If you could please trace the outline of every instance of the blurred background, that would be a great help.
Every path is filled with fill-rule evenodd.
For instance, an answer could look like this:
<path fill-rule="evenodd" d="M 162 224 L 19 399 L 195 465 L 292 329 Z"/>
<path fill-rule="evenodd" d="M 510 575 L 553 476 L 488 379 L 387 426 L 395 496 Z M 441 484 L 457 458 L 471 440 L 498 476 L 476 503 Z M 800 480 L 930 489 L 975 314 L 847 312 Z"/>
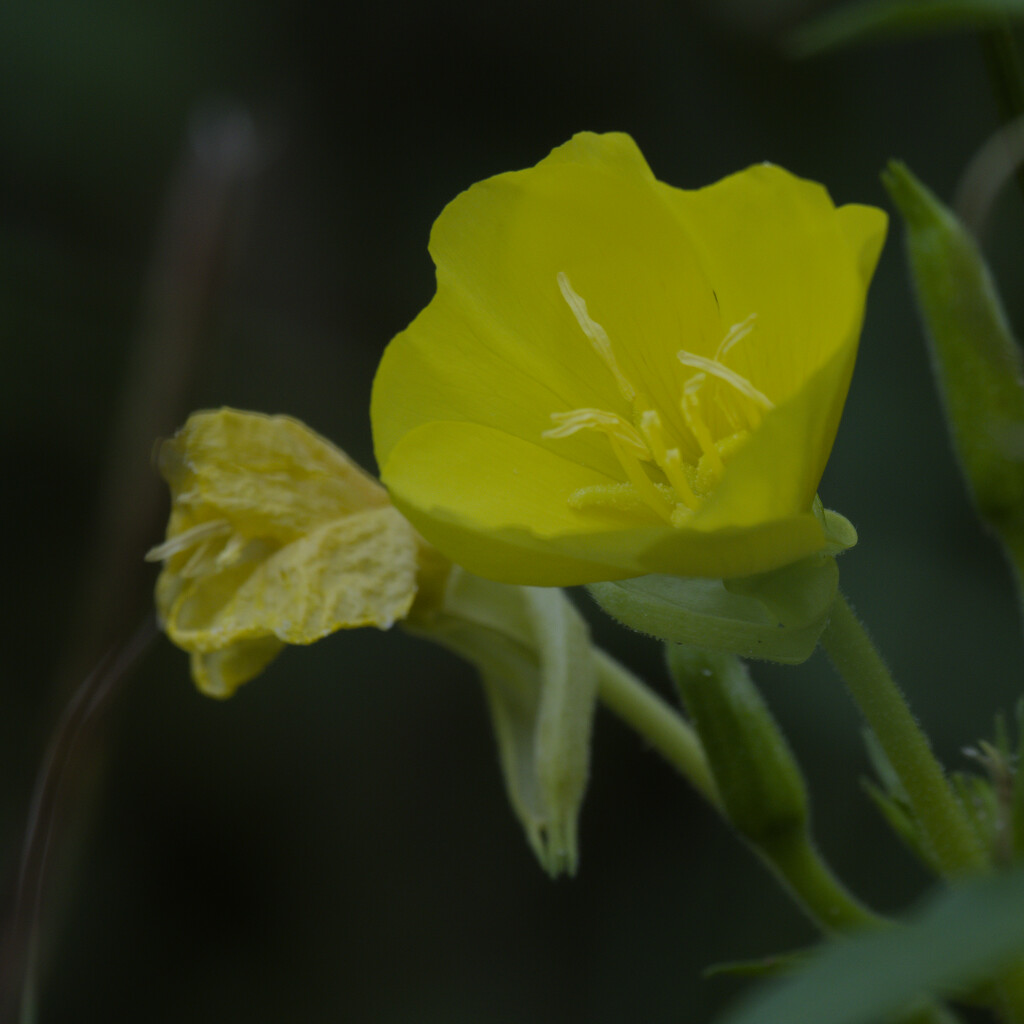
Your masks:
<path fill-rule="evenodd" d="M 629 131 L 661 180 L 691 188 L 767 159 L 827 185 L 836 201 L 888 205 L 877 175 L 896 155 L 948 201 L 967 162 L 998 122 L 977 38 L 954 34 L 866 46 L 797 63 L 779 46 L 786 30 L 824 5 L 808 0 L 635 0 L 603 3 L 442 0 L 315 5 L 304 0 L 17 0 L 0 6 L 0 248 L 4 346 L 0 431 L 5 483 L 0 515 L 7 611 L 0 620 L 0 911 L 9 910 L 34 776 L 59 711 L 90 668 L 145 615 L 156 570 L 140 558 L 161 537 L 167 497 L 150 464 L 151 446 L 196 408 L 224 405 L 296 415 L 372 467 L 367 395 L 382 347 L 433 295 L 429 226 L 448 199 L 481 177 L 534 164 L 578 129 Z M 700 977 L 707 965 L 797 948 L 815 935 L 759 865 L 671 771 L 610 715 L 598 714 L 578 877 L 553 883 L 538 868 L 506 803 L 482 693 L 466 665 L 399 632 L 359 631 L 288 652 L 228 703 L 195 693 L 184 656 L 162 639 L 119 694 L 73 770 L 47 906 L 39 1021 L 120 1021 L 610 1022 L 707 1022 L 742 986 Z M 1020 616 L 1000 554 L 977 528 L 947 447 L 895 223 L 874 284 L 849 404 L 820 494 L 859 527 L 861 544 L 840 561 L 844 588 L 868 622 L 948 765 L 966 767 L 961 748 L 990 733 L 992 715 L 1021 696 Z M 859 787 L 867 768 L 856 714 L 819 654 L 799 669 L 755 668 L 809 775 L 820 846 L 856 891 L 881 910 L 901 910 L 929 883 L 882 825 Z M 1021 323 L 1019 195 L 1001 198 L 986 245 L 1014 321 Z M 600 620 L 579 594 L 605 646 L 664 688 L 658 647 Z"/>

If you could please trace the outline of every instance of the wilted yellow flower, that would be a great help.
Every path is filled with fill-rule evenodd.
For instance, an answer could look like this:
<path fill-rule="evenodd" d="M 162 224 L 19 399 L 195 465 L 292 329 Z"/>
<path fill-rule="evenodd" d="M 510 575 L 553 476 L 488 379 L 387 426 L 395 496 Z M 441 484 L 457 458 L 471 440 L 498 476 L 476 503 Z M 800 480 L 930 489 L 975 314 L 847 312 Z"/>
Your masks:
<path fill-rule="evenodd" d="M 166 540 L 147 556 L 165 562 L 155 596 L 162 623 L 172 641 L 191 653 L 193 678 L 204 693 L 223 698 L 261 671 L 286 643 L 309 644 L 340 628 L 373 625 L 384 628 L 403 618 L 415 634 L 455 651 L 478 668 L 489 703 L 510 800 L 543 867 L 553 874 L 576 870 L 577 820 L 588 773 L 591 723 L 597 688 L 596 665 L 585 622 L 561 591 L 505 586 L 452 568 L 392 506 L 383 487 L 334 446 L 292 418 L 223 410 L 193 414 L 179 434 L 159 447 L 159 468 L 171 487 L 172 507 Z"/>
<path fill-rule="evenodd" d="M 225 697 L 262 670 L 285 644 L 309 644 L 339 629 L 371 625 L 386 628 L 408 614 L 419 591 L 438 591 L 449 568 L 390 503 L 386 490 L 342 452 L 295 419 L 225 409 L 193 414 L 175 437 L 159 446 L 159 469 L 171 488 L 172 505 L 166 540 L 146 557 L 165 562 L 156 587 L 157 612 L 170 639 L 190 653 L 195 684 L 210 696 Z"/>
<path fill-rule="evenodd" d="M 409 328 L 390 343 L 377 374 L 371 410 L 378 463 L 393 500 L 429 541 L 472 572 L 506 582 L 563 585 L 657 573 L 718 577 L 745 576 L 779 567 L 826 547 L 822 518 L 814 512 L 815 493 L 833 442 L 851 376 L 869 283 L 886 231 L 884 213 L 864 205 L 835 207 L 824 188 L 771 165 L 757 165 L 698 191 L 682 191 L 658 182 L 628 135 L 583 133 L 531 169 L 497 176 L 475 185 L 448 205 L 434 226 L 430 249 L 437 268 L 437 295 Z"/>

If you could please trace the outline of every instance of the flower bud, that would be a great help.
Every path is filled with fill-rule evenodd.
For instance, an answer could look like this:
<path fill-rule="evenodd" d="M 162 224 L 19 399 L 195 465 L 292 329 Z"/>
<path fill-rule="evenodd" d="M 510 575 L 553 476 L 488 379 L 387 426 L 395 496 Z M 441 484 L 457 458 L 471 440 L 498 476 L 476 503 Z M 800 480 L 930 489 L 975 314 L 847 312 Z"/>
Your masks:
<path fill-rule="evenodd" d="M 1009 327 L 996 287 L 973 238 L 957 218 L 899 162 L 892 162 L 882 179 L 906 223 L 908 256 L 919 308 L 924 320 L 935 375 L 957 458 L 981 519 L 996 534 L 1024 582 L 1024 370 L 1020 348 Z"/>

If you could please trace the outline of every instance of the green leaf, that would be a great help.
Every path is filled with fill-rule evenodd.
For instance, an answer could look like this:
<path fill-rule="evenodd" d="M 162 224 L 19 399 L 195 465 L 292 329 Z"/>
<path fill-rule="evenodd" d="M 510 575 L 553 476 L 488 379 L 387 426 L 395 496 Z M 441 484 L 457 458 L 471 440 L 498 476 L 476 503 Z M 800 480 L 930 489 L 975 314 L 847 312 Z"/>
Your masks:
<path fill-rule="evenodd" d="M 869 0 L 834 9 L 790 34 L 785 44 L 788 51 L 798 57 L 805 57 L 847 45 L 874 40 L 947 30 L 980 30 L 1002 26 L 1007 17 L 1024 18 L 1024 0 Z"/>
<path fill-rule="evenodd" d="M 791 664 L 803 663 L 814 650 L 832 607 L 838 585 L 838 569 L 832 556 L 814 556 L 770 573 L 728 580 L 651 575 L 617 582 L 592 584 L 586 588 L 604 610 L 622 624 L 659 639 L 752 658 Z"/>
<path fill-rule="evenodd" d="M 882 178 L 906 225 L 908 257 L 919 308 L 923 317 L 937 383 L 959 464 L 981 519 L 1000 539 L 1024 587 L 1024 449 L 1024 360 L 1010 328 L 995 285 L 973 237 L 958 220 L 902 163 L 893 161 Z"/>
<path fill-rule="evenodd" d="M 719 1024 L 790 1024 L 807 1021 L 816 1024 L 871 1024 L 907 1009 L 924 993 L 949 995 L 992 978 L 1024 954 L 1024 869 L 967 881 L 934 897 L 903 925 L 829 944 L 811 957 L 805 967 L 777 983 L 766 986 L 719 1020 Z"/>

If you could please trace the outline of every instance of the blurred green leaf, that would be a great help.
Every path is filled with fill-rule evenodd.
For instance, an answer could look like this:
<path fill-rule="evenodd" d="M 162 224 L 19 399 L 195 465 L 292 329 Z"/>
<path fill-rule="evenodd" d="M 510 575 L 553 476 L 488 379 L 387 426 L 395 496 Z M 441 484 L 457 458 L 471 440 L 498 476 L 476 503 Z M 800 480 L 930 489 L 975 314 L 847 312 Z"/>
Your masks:
<path fill-rule="evenodd" d="M 873 40 L 947 30 L 979 30 L 1001 26 L 1007 17 L 1024 18 L 1024 0 L 869 0 L 861 3 L 844 6 L 827 13 L 794 31 L 785 41 L 786 48 L 794 56 L 805 57 L 843 46 Z"/>
<path fill-rule="evenodd" d="M 764 988 L 720 1019 L 718 1024 L 791 1024 L 810 1020 L 817 1024 L 871 1024 L 906 1009 L 923 993 L 950 994 L 988 979 L 1024 952 L 1024 869 L 976 879 L 937 895 L 905 924 L 830 944 L 809 959 L 806 968 Z"/>

